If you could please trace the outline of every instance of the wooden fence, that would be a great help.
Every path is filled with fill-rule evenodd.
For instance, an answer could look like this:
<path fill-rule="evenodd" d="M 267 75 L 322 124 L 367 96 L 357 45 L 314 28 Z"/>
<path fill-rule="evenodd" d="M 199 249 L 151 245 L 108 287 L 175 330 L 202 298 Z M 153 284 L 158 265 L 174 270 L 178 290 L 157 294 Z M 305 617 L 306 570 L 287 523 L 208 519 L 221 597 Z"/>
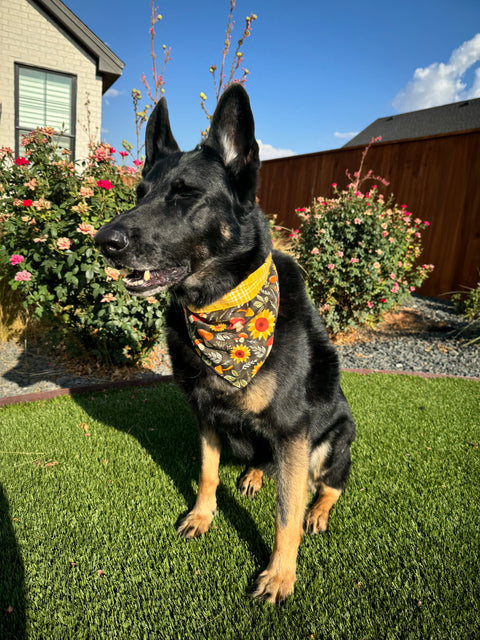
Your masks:
<path fill-rule="evenodd" d="M 423 295 L 438 296 L 467 287 L 475 287 L 480 278 L 480 129 L 471 131 L 375 144 L 369 150 L 364 165 L 365 172 L 372 168 L 374 174 L 384 177 L 391 183 L 387 188 L 376 182 L 385 197 L 393 193 L 399 205 L 405 203 L 414 216 L 430 222 L 431 226 L 425 230 L 422 238 L 424 250 L 421 263 L 434 264 L 435 268 L 420 290 Z M 263 162 L 260 172 L 259 198 L 262 209 L 268 214 L 277 214 L 279 224 L 296 229 L 299 221 L 294 209 L 309 205 L 316 196 L 332 196 L 332 183 L 336 182 L 343 189 L 349 182 L 345 171 L 352 173 L 358 169 L 364 147 L 348 147 L 335 150 L 271 160 Z"/>

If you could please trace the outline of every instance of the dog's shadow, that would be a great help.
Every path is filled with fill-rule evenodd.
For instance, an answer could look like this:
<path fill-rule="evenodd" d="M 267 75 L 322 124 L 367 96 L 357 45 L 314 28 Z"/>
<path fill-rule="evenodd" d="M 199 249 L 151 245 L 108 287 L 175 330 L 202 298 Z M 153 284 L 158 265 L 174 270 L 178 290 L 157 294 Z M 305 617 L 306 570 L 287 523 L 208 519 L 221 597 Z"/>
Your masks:
<path fill-rule="evenodd" d="M 183 395 L 172 381 L 163 381 L 159 376 L 159 381 L 146 397 L 145 387 L 132 387 L 124 392 L 130 402 L 116 403 L 116 390 L 96 395 L 83 393 L 73 395 L 75 402 L 80 406 L 94 419 L 134 437 L 168 476 L 183 497 L 188 508 L 179 514 L 175 524 L 176 528 L 194 504 L 196 497 L 194 486 L 198 481 L 200 466 L 199 440 L 195 419 Z M 242 502 L 249 499 L 240 495 L 235 485 L 220 483 L 217 492 L 218 509 L 235 529 L 239 537 L 244 540 L 259 566 L 268 561 L 269 551 L 261 536 L 256 523 Z M 227 452 L 222 452 L 222 462 L 235 462 Z M 155 417 L 153 428 L 151 417 L 152 413 Z"/>

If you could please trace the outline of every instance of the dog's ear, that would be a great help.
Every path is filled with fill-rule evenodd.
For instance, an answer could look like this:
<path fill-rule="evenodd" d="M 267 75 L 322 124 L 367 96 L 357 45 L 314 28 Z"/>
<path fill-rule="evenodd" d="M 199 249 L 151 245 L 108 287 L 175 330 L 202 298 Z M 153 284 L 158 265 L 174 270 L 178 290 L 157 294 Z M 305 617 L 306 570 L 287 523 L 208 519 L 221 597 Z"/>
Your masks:
<path fill-rule="evenodd" d="M 241 202 L 245 204 L 255 202 L 255 198 L 258 169 L 260 165 L 258 145 L 255 138 L 254 121 L 247 92 L 240 84 L 233 84 L 225 90 L 220 99 L 213 115 L 206 144 L 214 148 L 221 156 L 228 170 L 231 180 Z"/>
<path fill-rule="evenodd" d="M 179 147 L 173 136 L 170 125 L 166 99 L 163 96 L 156 105 L 149 118 L 146 129 L 145 142 L 145 148 L 146 156 L 143 172 L 144 176 L 150 170 L 158 156 L 168 153 L 179 151 Z"/>

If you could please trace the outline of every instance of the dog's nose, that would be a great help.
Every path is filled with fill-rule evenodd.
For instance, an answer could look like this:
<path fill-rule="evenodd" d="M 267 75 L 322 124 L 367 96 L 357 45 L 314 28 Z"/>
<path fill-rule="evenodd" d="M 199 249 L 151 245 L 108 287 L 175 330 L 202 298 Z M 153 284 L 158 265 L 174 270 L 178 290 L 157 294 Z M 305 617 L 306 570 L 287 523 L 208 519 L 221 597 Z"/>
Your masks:
<path fill-rule="evenodd" d="M 100 246 L 102 250 L 106 255 L 115 256 L 123 252 L 127 247 L 129 243 L 128 237 L 124 230 L 116 228 L 109 229 L 104 227 L 105 228 L 99 230 L 95 236 L 95 240 Z"/>

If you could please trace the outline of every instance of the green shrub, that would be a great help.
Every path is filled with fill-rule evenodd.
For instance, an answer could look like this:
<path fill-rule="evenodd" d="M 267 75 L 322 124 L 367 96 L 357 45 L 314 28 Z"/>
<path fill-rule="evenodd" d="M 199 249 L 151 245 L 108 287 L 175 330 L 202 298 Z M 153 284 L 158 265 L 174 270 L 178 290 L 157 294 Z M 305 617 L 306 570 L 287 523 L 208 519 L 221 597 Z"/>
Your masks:
<path fill-rule="evenodd" d="M 306 273 L 307 286 L 315 304 L 320 307 L 327 327 L 332 331 L 336 332 L 368 322 L 371 326 L 378 322 L 384 312 L 392 308 L 422 283 L 434 265 L 415 266 L 421 252 L 421 231 L 430 224 L 412 216 L 404 204 L 399 206 L 393 203 L 393 197 L 386 202 L 375 185 L 365 194 L 359 191 L 357 182 L 341 192 L 334 183 L 334 197 L 329 199 L 321 197 L 315 199 L 310 208 L 296 209 L 301 221 L 299 229 L 292 233 L 297 259 Z"/>
<path fill-rule="evenodd" d="M 92 145 L 88 160 L 75 167 L 68 157 L 68 153 L 57 148 L 52 128 L 39 128 L 24 138 L 25 157 L 15 158 L 11 149 L 3 147 L 0 151 L 0 270 L 8 279 L 11 287 L 21 292 L 28 315 L 47 319 L 64 333 L 81 341 L 85 348 L 103 361 L 116 363 L 135 362 L 147 353 L 157 340 L 162 329 L 165 298 L 131 298 L 124 289 L 119 272 L 106 266 L 95 246 L 93 236 L 99 227 L 119 213 L 134 206 L 139 163 L 134 167 L 118 166 L 113 159 L 114 150 L 107 144 Z"/>
<path fill-rule="evenodd" d="M 452 299 L 455 303 L 458 313 L 464 315 L 471 320 L 475 320 L 480 318 L 480 281 L 476 288 L 472 288 L 465 292 L 458 292 L 452 295 Z"/>

